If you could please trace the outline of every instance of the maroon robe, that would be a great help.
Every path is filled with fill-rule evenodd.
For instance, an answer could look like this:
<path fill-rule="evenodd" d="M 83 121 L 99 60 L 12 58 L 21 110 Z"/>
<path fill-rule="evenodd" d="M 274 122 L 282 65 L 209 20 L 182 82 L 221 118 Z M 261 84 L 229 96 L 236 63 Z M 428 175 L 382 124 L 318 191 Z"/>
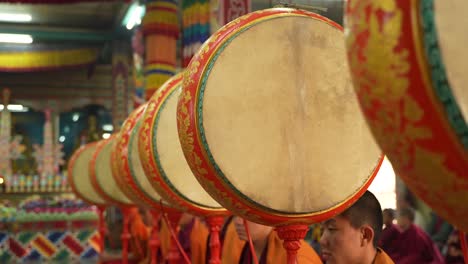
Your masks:
<path fill-rule="evenodd" d="M 397 251 L 391 256 L 396 263 L 401 264 L 443 264 L 444 260 L 437 247 L 427 234 L 421 229 L 413 224 L 406 230 L 402 232 L 398 239 Z"/>
<path fill-rule="evenodd" d="M 401 234 L 401 230 L 396 225 L 392 224 L 390 224 L 383 229 L 378 243 L 379 247 L 383 249 L 391 258 L 393 254 L 397 252 L 398 248 L 398 244 L 399 238 Z"/>

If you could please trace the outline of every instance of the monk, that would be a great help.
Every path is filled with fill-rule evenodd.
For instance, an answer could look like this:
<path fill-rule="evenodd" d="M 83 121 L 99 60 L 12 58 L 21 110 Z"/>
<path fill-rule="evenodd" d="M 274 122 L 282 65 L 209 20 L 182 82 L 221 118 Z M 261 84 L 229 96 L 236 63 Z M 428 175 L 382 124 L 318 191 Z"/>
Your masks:
<path fill-rule="evenodd" d="M 287 263 L 287 252 L 283 247 L 283 243 L 279 238 L 276 232 L 272 227 L 262 225 L 247 221 L 247 223 L 256 255 L 260 264 Z M 297 254 L 297 264 L 308 263 L 317 264 L 322 262 L 316 253 L 308 244 L 301 240 L 301 247 Z M 253 255 L 250 249 L 249 243 L 245 243 L 244 247 L 240 256 L 238 264 L 249 264 L 253 263 Z M 234 221 L 237 233 L 241 240 L 248 241 L 248 237 L 244 226 L 243 219 L 235 216 Z"/>
<path fill-rule="evenodd" d="M 180 243 L 188 257 L 190 258 L 192 263 L 205 263 L 206 259 L 206 241 L 208 237 L 209 233 L 208 228 L 196 217 L 187 213 L 184 213 L 179 223 L 180 229 L 178 237 Z"/>
<path fill-rule="evenodd" d="M 329 264 L 394 264 L 391 258 L 381 249 L 377 247 L 383 224 L 382 213 L 380 204 L 374 195 L 367 190 L 352 206 L 339 215 L 328 220 L 323 223 L 323 233 L 320 242 L 322 249 L 323 260 Z"/>
<path fill-rule="evenodd" d="M 404 264 L 411 264 L 415 263 L 422 264 L 429 263 L 434 264 L 445 263 L 436 245 L 422 229 L 414 224 L 415 215 L 413 210 L 410 208 L 404 208 L 399 211 L 398 224 L 402 230 L 402 232 L 398 240 L 398 245 L 397 252 L 394 256 L 395 263 Z"/>
<path fill-rule="evenodd" d="M 397 245 L 399 237 L 401 232 L 398 226 L 393 223 L 395 219 L 395 210 L 391 209 L 384 209 L 383 212 L 383 218 L 384 228 L 381 234 L 378 245 L 391 257 L 397 250 Z"/>

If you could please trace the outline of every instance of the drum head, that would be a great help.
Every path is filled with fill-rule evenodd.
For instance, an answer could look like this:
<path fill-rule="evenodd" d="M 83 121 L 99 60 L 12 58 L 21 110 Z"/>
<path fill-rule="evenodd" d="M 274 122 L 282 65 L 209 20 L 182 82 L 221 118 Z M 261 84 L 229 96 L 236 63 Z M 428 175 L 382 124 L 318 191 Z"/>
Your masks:
<path fill-rule="evenodd" d="M 205 188 L 224 206 L 255 221 L 271 224 L 283 224 L 289 221 L 317 221 L 344 210 L 352 200 L 361 194 L 370 183 L 383 157 L 366 124 L 353 91 L 347 65 L 343 32 L 339 26 L 320 16 L 303 11 L 287 9 L 270 9 L 249 14 L 225 26 L 205 43 L 198 55 L 193 59 L 184 78 L 184 92 L 180 98 L 178 113 L 180 137 L 192 169 Z"/>
<path fill-rule="evenodd" d="M 95 190 L 91 182 L 88 165 L 96 148 L 96 143 L 91 143 L 82 147 L 74 153 L 70 160 L 68 168 L 68 179 L 71 186 L 76 195 L 85 201 L 91 204 L 100 205 L 106 204 L 106 202 Z"/>
<path fill-rule="evenodd" d="M 194 176 L 184 156 L 178 136 L 176 115 L 178 96 L 180 95 L 182 82 L 182 75 L 178 74 L 161 87 L 151 99 L 144 118 L 145 122 L 145 126 L 149 127 L 148 134 L 151 139 L 151 152 L 154 159 L 154 168 L 155 174 L 149 175 L 154 187 L 162 196 L 176 204 L 182 209 L 191 211 L 192 213 L 204 215 L 209 214 L 222 214 L 227 212 L 203 188 Z"/>
<path fill-rule="evenodd" d="M 95 186 L 99 191 L 108 201 L 118 205 L 129 205 L 133 204 L 125 195 L 119 187 L 114 178 L 112 174 L 111 162 L 112 162 L 111 158 L 112 148 L 116 138 L 115 135 L 108 139 L 100 141 L 97 146 L 90 164 L 90 171 L 94 186 Z"/>

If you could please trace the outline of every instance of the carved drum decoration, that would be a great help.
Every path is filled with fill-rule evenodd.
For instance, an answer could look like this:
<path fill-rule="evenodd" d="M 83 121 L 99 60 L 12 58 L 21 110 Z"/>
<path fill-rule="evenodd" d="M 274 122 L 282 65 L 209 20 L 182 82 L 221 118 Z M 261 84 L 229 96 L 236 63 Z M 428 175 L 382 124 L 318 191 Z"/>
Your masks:
<path fill-rule="evenodd" d="M 373 179 L 382 161 L 383 157 L 366 124 L 353 90 L 346 59 L 346 53 L 342 28 L 335 23 L 316 14 L 294 9 L 280 8 L 254 12 L 237 19 L 220 29 L 205 43 L 186 69 L 183 82 L 183 90 L 179 98 L 177 114 L 179 136 L 185 156 L 193 172 L 203 187 L 225 208 L 254 222 L 275 226 L 302 224 L 321 221 L 343 211 L 363 194 Z"/>
<path fill-rule="evenodd" d="M 464 231 L 468 231 L 468 128 L 466 121 L 468 114 L 468 52 L 465 44 L 468 43 L 467 17 L 464 12 L 468 9 L 468 1 L 464 0 L 349 0 L 346 12 L 346 23 L 348 56 L 355 89 L 370 128 L 378 143 L 392 163 L 397 174 L 401 177 L 411 190 L 431 207 L 442 217 Z"/>

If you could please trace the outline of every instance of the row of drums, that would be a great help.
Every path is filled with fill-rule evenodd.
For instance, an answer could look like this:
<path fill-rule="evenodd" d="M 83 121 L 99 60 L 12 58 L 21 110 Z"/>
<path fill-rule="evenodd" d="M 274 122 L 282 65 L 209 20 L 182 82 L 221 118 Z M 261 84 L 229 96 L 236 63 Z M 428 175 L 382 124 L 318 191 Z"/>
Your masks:
<path fill-rule="evenodd" d="M 396 171 L 413 191 L 449 221 L 464 231 L 468 230 L 467 212 L 468 168 L 463 115 L 467 102 L 463 92 L 443 96 L 437 94 L 430 77 L 443 71 L 432 72 L 423 50 L 424 41 L 435 41 L 424 37 L 423 23 L 414 23 L 414 18 L 423 20 L 428 17 L 414 17 L 414 10 L 435 14 L 437 9 L 450 10 L 445 1 L 436 1 L 436 7 L 414 6 L 404 0 L 370 1 L 352 0 L 347 5 L 347 34 L 335 23 L 314 13 L 290 8 L 277 8 L 258 11 L 239 18 L 224 26 L 206 41 L 187 67 L 160 87 L 148 102 L 132 112 L 119 132 L 104 140 L 84 146 L 73 155 L 69 167 L 70 182 L 77 195 L 93 204 L 139 205 L 155 210 L 182 211 L 208 218 L 235 214 L 254 222 L 274 226 L 290 239 L 294 229 L 287 235 L 288 228 L 322 221 L 345 210 L 366 190 L 377 173 L 385 153 L 393 163 Z M 452 106 L 442 105 L 439 100 L 452 99 Z M 441 17 L 439 25 L 443 25 L 449 17 Z M 453 46 L 452 51 L 467 53 Z M 466 2 L 452 1 L 462 7 Z M 451 33 L 440 40 L 452 39 Z M 455 79 L 464 77 L 454 73 Z"/>

